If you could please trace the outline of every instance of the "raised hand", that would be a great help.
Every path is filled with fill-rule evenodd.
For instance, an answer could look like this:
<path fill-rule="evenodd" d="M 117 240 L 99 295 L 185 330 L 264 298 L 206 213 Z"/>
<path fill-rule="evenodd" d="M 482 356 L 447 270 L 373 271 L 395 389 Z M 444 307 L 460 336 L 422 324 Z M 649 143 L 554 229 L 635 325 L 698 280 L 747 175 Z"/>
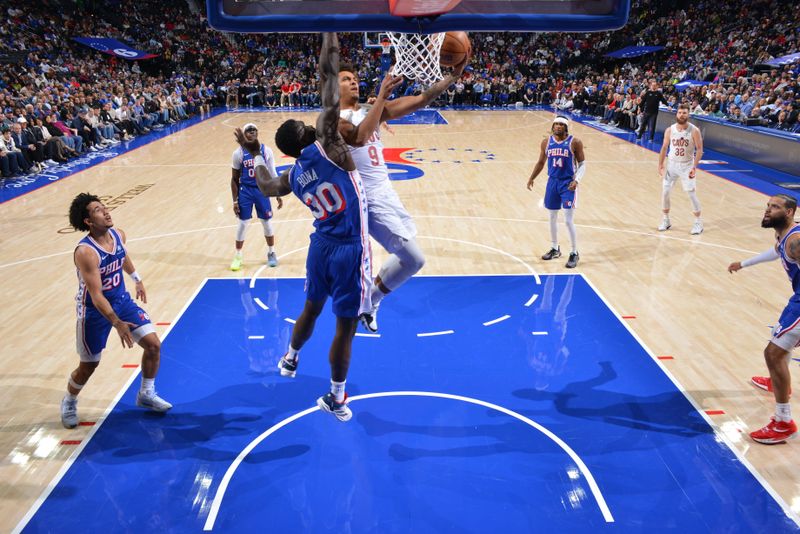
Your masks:
<path fill-rule="evenodd" d="M 234 135 L 237 142 L 240 146 L 246 150 L 251 154 L 255 155 L 260 154 L 260 143 L 257 137 L 251 141 L 246 138 L 241 128 L 236 128 L 234 131 Z"/>

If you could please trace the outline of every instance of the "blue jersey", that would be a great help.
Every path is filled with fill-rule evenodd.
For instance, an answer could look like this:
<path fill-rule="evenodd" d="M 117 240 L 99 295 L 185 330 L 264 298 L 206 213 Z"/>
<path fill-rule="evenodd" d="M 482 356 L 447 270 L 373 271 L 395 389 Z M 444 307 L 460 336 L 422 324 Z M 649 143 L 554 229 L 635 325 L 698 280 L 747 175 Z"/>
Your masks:
<path fill-rule="evenodd" d="M 96 252 L 97 256 L 103 294 L 110 303 L 127 295 L 123 277 L 123 264 L 126 254 L 125 248 L 117 231 L 113 229 L 108 230 L 113 239 L 114 245 L 114 251 L 110 252 L 103 248 L 89 235 L 85 237 L 78 243 L 78 247 L 87 246 Z M 84 315 L 86 308 L 95 308 L 79 269 L 77 271 L 79 285 L 76 298 L 79 318 Z"/>
<path fill-rule="evenodd" d="M 289 172 L 289 183 L 294 193 L 311 211 L 315 219 L 314 224 L 317 233 L 340 240 L 360 240 L 368 248 L 367 217 L 367 201 L 362 182 L 357 171 L 346 171 L 328 159 L 319 141 L 305 148 Z"/>
<path fill-rule="evenodd" d="M 548 144 L 546 149 L 547 159 L 548 176 L 550 179 L 561 180 L 572 179 L 575 173 L 575 158 L 571 146 L 573 136 L 569 135 L 565 140 L 559 142 L 552 136 L 549 137 Z"/>
<path fill-rule="evenodd" d="M 242 155 L 240 181 L 240 186 L 258 187 L 255 174 L 254 156 L 242 147 L 241 149 Z M 265 150 L 265 146 L 261 143 L 261 155 L 268 161 L 267 155 Z"/>
<path fill-rule="evenodd" d="M 796 295 L 800 294 L 800 268 L 795 261 L 788 257 L 785 250 L 785 244 L 789 237 L 794 234 L 800 233 L 800 226 L 794 226 L 778 244 L 778 251 L 780 255 L 781 262 L 792 284 L 792 288 L 795 294 Z"/>

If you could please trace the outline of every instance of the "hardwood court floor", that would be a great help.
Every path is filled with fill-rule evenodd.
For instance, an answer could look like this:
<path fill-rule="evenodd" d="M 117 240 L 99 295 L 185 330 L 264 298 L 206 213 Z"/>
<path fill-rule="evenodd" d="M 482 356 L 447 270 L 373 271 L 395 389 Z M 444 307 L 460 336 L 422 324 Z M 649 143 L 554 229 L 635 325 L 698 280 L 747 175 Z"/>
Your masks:
<path fill-rule="evenodd" d="M 92 427 L 63 430 L 58 412 L 68 373 L 76 365 L 74 313 L 75 276 L 71 253 L 81 235 L 67 231 L 67 206 L 76 194 L 86 190 L 108 199 L 116 225 L 127 232 L 130 253 L 149 293 L 145 307 L 155 322 L 172 322 L 206 277 L 250 277 L 263 266 L 265 247 L 258 224 L 250 225 L 245 246 L 245 267 L 239 274 L 229 271 L 235 228 L 229 183 L 233 127 L 252 121 L 260 126 L 262 141 L 274 148 L 272 133 L 287 113 L 228 113 L 211 119 L 3 205 L 0 220 L 0 322 L 4 331 L 0 362 L 0 450 L 2 454 L 0 497 L 0 531 L 13 528 L 75 449 L 61 440 L 84 440 Z M 772 397 L 747 384 L 751 375 L 765 373 L 762 350 L 791 290 L 778 263 L 754 267 L 729 276 L 726 266 L 768 248 L 774 237 L 759 224 L 767 197 L 702 171 L 698 178 L 706 230 L 701 236 L 690 236 L 691 217 L 688 197 L 679 189 L 673 192 L 673 229 L 658 234 L 661 189 L 655 153 L 576 123 L 571 131 L 584 141 L 588 166 L 576 213 L 581 261 L 579 268 L 621 314 L 636 317 L 629 322 L 644 344 L 656 354 L 674 357 L 662 362 L 702 410 L 723 410 L 711 420 L 795 512 L 800 512 L 799 444 L 769 447 L 752 443 L 745 433 L 766 423 L 773 410 Z M 543 112 L 475 112 L 444 112 L 448 125 L 394 125 L 394 134 L 382 134 L 387 148 L 416 148 L 414 165 L 425 172 L 420 179 L 393 182 L 417 224 L 420 243 L 428 256 L 424 274 L 512 274 L 563 272 L 565 259 L 545 263 L 538 258 L 550 246 L 547 213 L 541 206 L 546 176 L 540 176 L 532 193 L 524 188 L 543 136 L 548 133 L 551 115 Z M 122 365 L 139 363 L 140 350 L 122 350 L 113 332 L 101 366 L 80 397 L 81 420 L 97 422 L 135 371 Z M 274 219 L 280 266 L 261 275 L 302 277 L 311 215 L 296 199 L 289 197 Z M 570 248 L 563 222 L 560 227 L 562 249 Z M 301 113 L 290 115 L 312 122 L 316 114 Z M 374 247 L 378 267 L 385 255 Z M 169 398 L 169 383 L 158 387 Z"/>

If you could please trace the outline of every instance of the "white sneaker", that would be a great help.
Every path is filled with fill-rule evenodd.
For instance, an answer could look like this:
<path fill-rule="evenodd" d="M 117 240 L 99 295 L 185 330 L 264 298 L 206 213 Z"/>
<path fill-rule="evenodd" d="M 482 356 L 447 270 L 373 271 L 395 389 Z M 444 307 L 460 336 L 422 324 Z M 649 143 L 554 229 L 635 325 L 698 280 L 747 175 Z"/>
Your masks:
<path fill-rule="evenodd" d="M 671 223 L 669 219 L 670 218 L 664 218 L 658 228 L 658 231 L 665 231 L 671 228 Z"/>
<path fill-rule="evenodd" d="M 156 392 L 146 393 L 140 390 L 137 396 L 137 406 L 143 407 L 158 412 L 165 412 L 172 408 L 171 404 L 158 396 Z"/>
<path fill-rule="evenodd" d="M 377 314 L 380 304 L 380 303 L 367 313 L 363 313 L 358 317 L 363 326 L 369 331 L 373 333 L 378 332 L 377 318 Z"/>
<path fill-rule="evenodd" d="M 52 159 L 48 159 L 45 163 L 46 163 L 50 166 L 58 166 L 59 164 L 58 162 Z"/>
<path fill-rule="evenodd" d="M 692 227 L 690 234 L 693 235 L 698 235 L 702 233 L 704 229 L 703 226 L 702 221 L 695 221 L 695 222 Z"/>
<path fill-rule="evenodd" d="M 77 427 L 79 423 L 79 420 L 77 414 L 77 399 L 71 400 L 66 396 L 62 399 L 61 406 L 61 422 L 64 427 L 70 429 Z"/>

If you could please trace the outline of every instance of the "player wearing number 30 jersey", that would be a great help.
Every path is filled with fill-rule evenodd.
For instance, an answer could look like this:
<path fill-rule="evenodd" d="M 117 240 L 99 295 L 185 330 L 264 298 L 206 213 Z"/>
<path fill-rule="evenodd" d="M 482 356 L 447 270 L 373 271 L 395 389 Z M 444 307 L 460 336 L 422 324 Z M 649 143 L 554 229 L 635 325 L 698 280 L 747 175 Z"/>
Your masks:
<path fill-rule="evenodd" d="M 695 220 L 690 233 L 696 235 L 703 232 L 703 226 L 701 218 L 701 206 L 696 194 L 696 170 L 702 156 L 703 150 L 702 137 L 698 128 L 688 122 L 689 116 L 689 107 L 685 104 L 679 104 L 676 114 L 676 123 L 666 129 L 659 157 L 659 175 L 663 177 L 662 198 L 662 208 L 663 218 L 658 230 L 665 231 L 671 227 L 671 222 L 669 217 L 670 209 L 670 196 L 672 188 L 676 181 L 680 179 L 683 188 L 687 193 L 690 199 Z M 666 170 L 664 165 L 665 157 L 667 161 Z"/>

